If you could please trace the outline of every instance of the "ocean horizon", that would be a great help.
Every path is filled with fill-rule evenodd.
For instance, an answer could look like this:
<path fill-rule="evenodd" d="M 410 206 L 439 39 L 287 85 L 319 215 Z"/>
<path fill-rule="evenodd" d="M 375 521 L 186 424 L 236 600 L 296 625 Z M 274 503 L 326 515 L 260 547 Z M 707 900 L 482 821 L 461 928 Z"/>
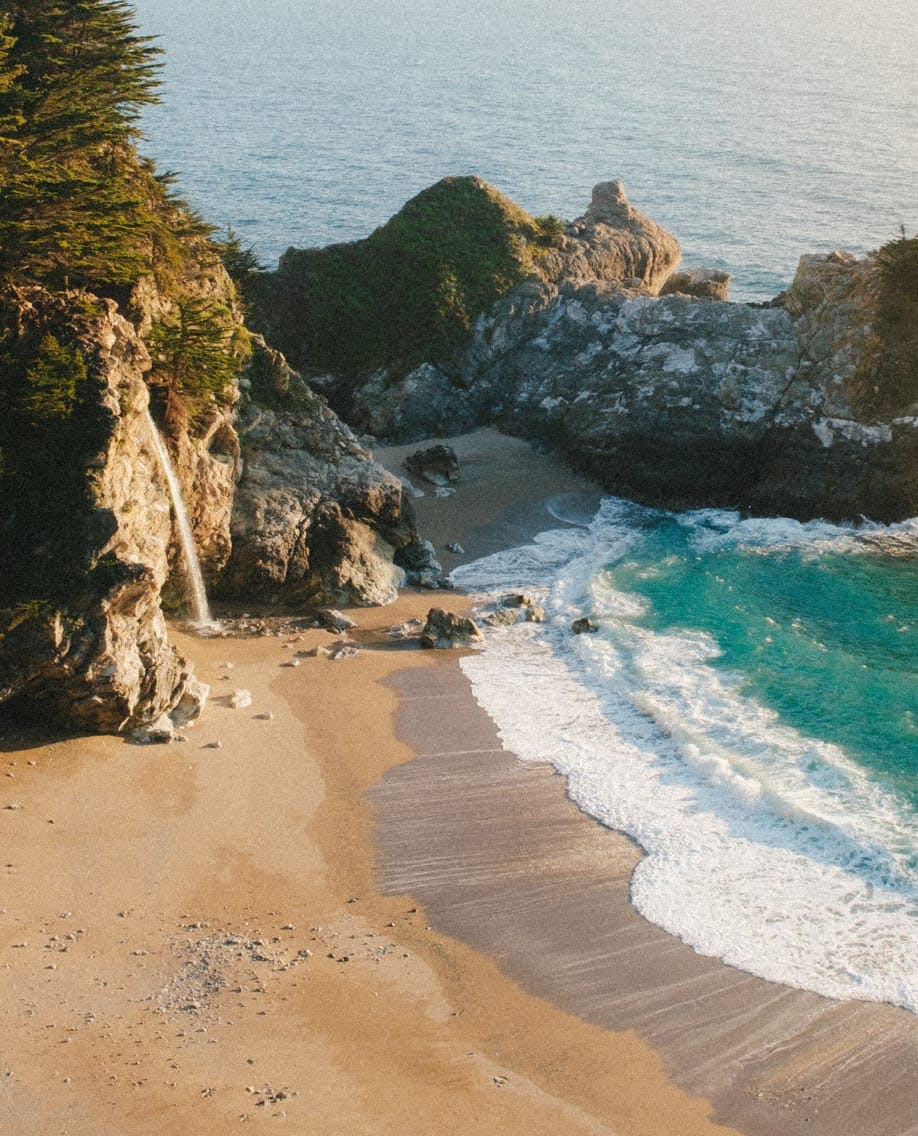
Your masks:
<path fill-rule="evenodd" d="M 788 286 L 800 255 L 842 248 L 861 254 L 918 226 L 918 68 L 918 25 L 906 0 L 870 7 L 848 0 L 781 0 L 748 6 L 732 0 L 691 0 L 675 8 L 661 0 L 625 0 L 608 16 L 583 0 L 532 0 L 523 6 L 460 0 L 446 7 L 421 0 L 298 4 L 288 0 L 196 0 L 138 0 L 138 25 L 164 48 L 163 102 L 144 111 L 145 150 L 164 169 L 177 171 L 180 191 L 213 225 L 233 227 L 269 267 L 288 246 L 308 247 L 365 237 L 417 193 L 447 175 L 479 174 L 534 215 L 580 216 L 596 182 L 620 177 L 634 205 L 681 240 L 685 263 L 733 272 L 733 299 L 765 300 Z"/>

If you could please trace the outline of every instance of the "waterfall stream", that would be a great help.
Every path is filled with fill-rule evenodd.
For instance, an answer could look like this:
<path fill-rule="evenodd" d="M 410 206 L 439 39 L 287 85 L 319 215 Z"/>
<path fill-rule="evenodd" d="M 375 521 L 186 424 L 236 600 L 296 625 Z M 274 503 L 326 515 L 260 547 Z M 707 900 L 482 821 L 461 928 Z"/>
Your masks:
<path fill-rule="evenodd" d="M 148 408 L 146 414 L 153 443 L 168 484 L 178 530 L 189 586 L 192 606 L 193 622 L 200 625 L 211 625 L 213 621 L 209 608 L 205 587 L 188 514 L 184 502 L 180 484 L 176 475 L 163 439 Z"/>

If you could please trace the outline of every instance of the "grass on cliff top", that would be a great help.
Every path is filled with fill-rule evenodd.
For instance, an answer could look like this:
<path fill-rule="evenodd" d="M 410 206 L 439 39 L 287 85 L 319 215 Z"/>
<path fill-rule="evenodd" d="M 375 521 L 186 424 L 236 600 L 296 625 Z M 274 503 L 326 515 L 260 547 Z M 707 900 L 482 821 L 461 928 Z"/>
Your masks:
<path fill-rule="evenodd" d="M 854 377 L 853 391 L 856 408 L 869 417 L 880 418 L 908 411 L 918 403 L 918 237 L 906 237 L 904 231 L 901 237 L 885 245 L 876 253 L 873 283 L 876 305 L 872 331 L 861 363 Z"/>
<path fill-rule="evenodd" d="M 534 218 L 478 177 L 447 177 L 410 200 L 399 213 L 365 240 L 323 248 L 287 252 L 275 278 L 262 277 L 267 293 L 254 297 L 265 321 L 277 328 L 271 338 L 299 365 L 348 375 L 384 366 L 412 366 L 424 361 L 447 365 L 468 334 L 477 316 L 533 271 L 540 253 L 558 237 L 563 227 L 556 218 Z"/>

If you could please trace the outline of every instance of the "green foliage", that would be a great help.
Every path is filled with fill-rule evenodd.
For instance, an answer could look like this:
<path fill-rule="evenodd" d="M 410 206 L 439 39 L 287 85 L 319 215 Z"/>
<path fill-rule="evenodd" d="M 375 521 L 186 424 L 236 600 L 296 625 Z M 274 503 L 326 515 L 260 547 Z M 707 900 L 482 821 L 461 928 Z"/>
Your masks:
<path fill-rule="evenodd" d="M 14 630 L 23 623 L 31 621 L 39 621 L 54 616 L 54 608 L 48 601 L 41 599 L 35 599 L 26 602 L 20 603 L 8 608 L 0 609 L 0 638 Z"/>
<path fill-rule="evenodd" d="M 247 332 L 226 305 L 210 298 L 186 296 L 177 301 L 173 312 L 156 322 L 150 332 L 149 342 L 154 361 L 153 378 L 197 402 L 225 401 L 227 389 L 237 377 L 251 350 Z"/>
<path fill-rule="evenodd" d="M 130 287 L 139 275 L 154 272 L 163 286 L 180 277 L 189 252 L 183 243 L 189 235 L 202 238 L 212 231 L 173 194 L 171 175 L 157 176 L 152 163 L 136 156 L 137 118 L 144 105 L 157 101 L 158 51 L 149 38 L 135 34 L 130 4 L 114 0 L 14 0 L 0 19 L 0 283 L 43 283 L 53 287 L 86 286 L 103 295 Z"/>
<path fill-rule="evenodd" d="M 31 425 L 38 427 L 51 421 L 70 418 L 77 403 L 78 391 L 88 376 L 84 355 L 79 348 L 65 346 L 52 333 L 46 333 L 39 342 L 35 355 L 25 369 L 24 387 L 20 400 L 20 407 Z"/>
<path fill-rule="evenodd" d="M 425 360 L 447 365 L 480 313 L 529 274 L 535 264 L 530 243 L 540 232 L 533 218 L 478 178 L 458 177 L 443 180 L 411 200 L 398 214 L 364 241 L 317 250 L 291 250 L 283 259 L 276 280 L 270 273 L 255 279 L 248 290 L 261 323 L 272 328 L 272 341 L 300 365 L 347 374 L 387 365 L 410 366 Z"/>
<path fill-rule="evenodd" d="M 264 271 L 264 266 L 258 259 L 253 247 L 244 245 L 236 232 L 229 225 L 225 239 L 213 242 L 219 253 L 221 262 L 234 282 L 243 286 L 255 273 Z"/>
<path fill-rule="evenodd" d="M 550 247 L 556 245 L 564 234 L 565 225 L 564 221 L 553 214 L 533 218 L 533 238 L 536 243 L 544 247 Z"/>
<path fill-rule="evenodd" d="M 878 417 L 908 410 L 918 402 L 918 237 L 907 238 L 904 231 L 899 238 L 882 247 L 875 256 L 873 287 L 876 298 L 876 314 L 864 357 L 854 379 L 854 395 L 858 410 L 866 415 Z"/>

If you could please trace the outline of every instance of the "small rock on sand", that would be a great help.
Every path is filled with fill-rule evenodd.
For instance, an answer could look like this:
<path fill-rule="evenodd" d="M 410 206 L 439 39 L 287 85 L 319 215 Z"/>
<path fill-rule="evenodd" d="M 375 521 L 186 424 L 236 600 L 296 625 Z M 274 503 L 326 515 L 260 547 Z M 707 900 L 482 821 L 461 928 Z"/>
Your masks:
<path fill-rule="evenodd" d="M 354 629 L 357 625 L 356 621 L 343 613 L 335 609 L 322 609 L 317 614 L 317 619 L 321 626 L 330 631 L 338 633 Z"/>
<path fill-rule="evenodd" d="M 236 709 L 241 709 L 252 705 L 252 696 L 250 691 L 240 688 L 236 688 L 228 698 L 228 703 L 231 708 Z"/>
<path fill-rule="evenodd" d="M 438 607 L 429 611 L 427 621 L 421 635 L 421 646 L 426 648 L 449 649 L 456 647 L 481 645 L 482 641 L 481 631 L 471 619 L 457 616 Z"/>

